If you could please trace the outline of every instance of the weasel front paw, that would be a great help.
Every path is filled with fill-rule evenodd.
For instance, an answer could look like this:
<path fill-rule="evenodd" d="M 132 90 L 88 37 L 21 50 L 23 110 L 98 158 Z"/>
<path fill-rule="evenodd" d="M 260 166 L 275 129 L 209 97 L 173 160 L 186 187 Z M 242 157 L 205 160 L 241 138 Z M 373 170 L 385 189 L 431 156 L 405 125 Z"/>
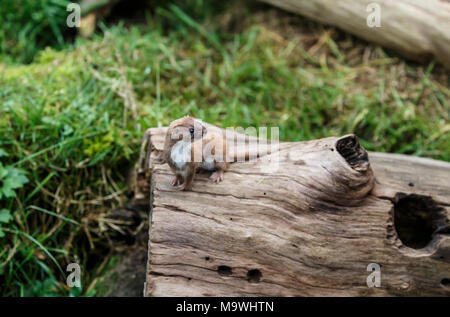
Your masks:
<path fill-rule="evenodd" d="M 210 177 L 211 180 L 216 183 L 220 183 L 219 182 L 224 180 L 224 174 L 222 170 L 218 170 L 218 171 L 213 172 Z"/>
<path fill-rule="evenodd" d="M 177 176 L 174 178 L 173 178 L 171 182 L 172 186 L 177 186 L 182 184 L 183 183 L 183 179 L 181 177 Z"/>

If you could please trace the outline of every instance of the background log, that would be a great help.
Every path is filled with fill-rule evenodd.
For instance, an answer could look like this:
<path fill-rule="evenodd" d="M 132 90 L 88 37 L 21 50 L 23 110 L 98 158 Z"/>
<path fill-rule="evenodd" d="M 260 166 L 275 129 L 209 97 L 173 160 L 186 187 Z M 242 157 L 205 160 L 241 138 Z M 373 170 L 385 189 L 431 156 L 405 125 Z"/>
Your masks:
<path fill-rule="evenodd" d="M 343 30 L 369 41 L 391 49 L 412 60 L 422 62 L 428 61 L 433 58 L 450 68 L 450 19 L 450 1 L 446 0 L 393 0 L 308 0 L 260 0 L 291 12 L 297 13 L 320 22 L 338 27 Z M 366 10 L 370 3 L 379 4 L 381 9 L 381 27 L 368 27 L 366 17 L 370 14 Z"/>
<path fill-rule="evenodd" d="M 147 280 L 144 292 L 146 296 L 411 296 L 450 296 L 450 228 L 449 221 L 450 199 L 450 164 L 433 160 L 392 154 L 370 153 L 370 163 L 367 153 L 359 144 L 355 136 L 335 137 L 305 142 L 281 143 L 278 150 L 259 161 L 232 164 L 223 182 L 217 185 L 211 183 L 207 174 L 199 174 L 191 192 L 178 192 L 170 185 L 171 171 L 159 158 L 163 143 L 166 127 L 147 130 L 143 144 L 138 176 L 144 195 L 149 193 L 151 204 Z M 368 263 L 381 264 L 381 287 L 369 288 L 366 283 Z"/>

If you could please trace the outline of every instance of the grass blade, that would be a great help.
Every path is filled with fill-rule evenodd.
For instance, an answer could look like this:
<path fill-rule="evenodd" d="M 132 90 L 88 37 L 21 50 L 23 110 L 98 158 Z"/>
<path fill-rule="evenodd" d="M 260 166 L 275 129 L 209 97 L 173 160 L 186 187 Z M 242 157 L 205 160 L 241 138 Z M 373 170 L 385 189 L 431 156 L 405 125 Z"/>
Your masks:
<path fill-rule="evenodd" d="M 79 226 L 80 225 L 81 225 L 80 223 L 74 220 L 61 215 L 51 211 L 35 206 L 29 206 L 28 208 L 42 212 L 43 212 L 50 215 L 54 216 L 61 219 Z"/>

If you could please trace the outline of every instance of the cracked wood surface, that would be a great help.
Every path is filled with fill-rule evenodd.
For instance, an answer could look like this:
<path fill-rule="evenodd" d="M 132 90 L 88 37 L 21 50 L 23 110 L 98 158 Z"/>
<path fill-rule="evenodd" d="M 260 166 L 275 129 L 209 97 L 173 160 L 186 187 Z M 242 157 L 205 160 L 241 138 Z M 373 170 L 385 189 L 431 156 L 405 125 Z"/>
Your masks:
<path fill-rule="evenodd" d="M 147 296 L 425 296 L 450 296 L 448 281 L 450 277 L 450 227 L 448 223 L 450 206 L 450 164 L 428 159 L 381 153 L 368 153 L 359 146 L 356 136 L 334 137 L 305 142 L 281 143 L 277 150 L 257 161 L 231 164 L 222 183 L 212 184 L 207 173 L 196 175 L 192 191 L 182 192 L 175 190 L 170 184 L 172 173 L 167 165 L 161 162 L 158 152 L 162 150 L 166 128 L 148 129 L 144 139 L 138 173 L 138 180 L 144 197 L 149 195 L 151 205 L 149 250 L 146 287 L 143 293 Z M 413 203 L 429 197 L 434 205 L 421 213 L 429 214 L 435 230 L 425 247 L 415 248 L 404 245 L 398 235 L 394 222 L 397 202 L 401 211 L 409 197 L 414 197 Z M 366 284 L 368 263 L 381 264 L 381 288 L 369 288 Z"/>

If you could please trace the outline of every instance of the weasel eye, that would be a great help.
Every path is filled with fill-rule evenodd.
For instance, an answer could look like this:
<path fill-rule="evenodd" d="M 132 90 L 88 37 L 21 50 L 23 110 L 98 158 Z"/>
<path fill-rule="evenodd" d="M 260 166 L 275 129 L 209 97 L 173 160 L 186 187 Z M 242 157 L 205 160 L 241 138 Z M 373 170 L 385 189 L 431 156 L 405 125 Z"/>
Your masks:
<path fill-rule="evenodd" d="M 189 131 L 192 135 L 194 132 L 194 128 L 190 128 Z"/>

